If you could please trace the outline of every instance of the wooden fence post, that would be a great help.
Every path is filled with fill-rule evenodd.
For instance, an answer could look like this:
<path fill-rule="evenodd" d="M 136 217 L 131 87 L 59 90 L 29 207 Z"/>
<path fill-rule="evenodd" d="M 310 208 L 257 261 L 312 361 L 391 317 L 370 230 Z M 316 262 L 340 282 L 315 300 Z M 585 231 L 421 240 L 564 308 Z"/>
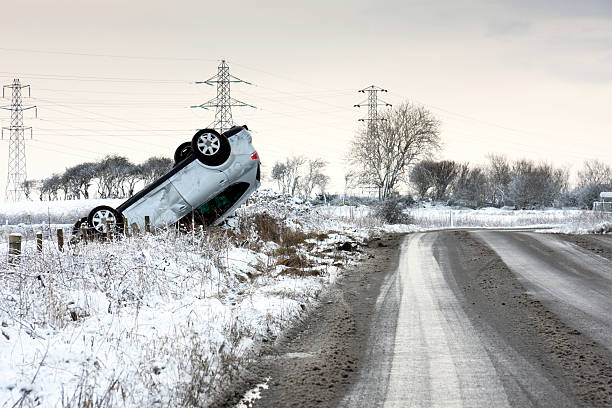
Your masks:
<path fill-rule="evenodd" d="M 106 236 L 108 241 L 112 241 L 111 220 L 106 220 Z"/>
<path fill-rule="evenodd" d="M 87 244 L 88 242 L 88 229 L 86 224 L 81 224 L 81 232 L 84 243 Z"/>
<path fill-rule="evenodd" d="M 129 238 L 130 236 L 129 227 L 129 223 L 127 219 L 127 218 L 124 217 L 123 220 L 123 224 L 124 228 L 123 228 L 125 236 L 125 237 Z"/>
<path fill-rule="evenodd" d="M 148 234 L 149 233 L 151 232 L 150 223 L 150 218 L 149 216 L 145 216 L 145 230 Z"/>
<path fill-rule="evenodd" d="M 9 264 L 13 264 L 18 263 L 20 258 L 21 252 L 22 238 L 21 234 L 15 233 L 11 233 L 9 236 Z"/>
<path fill-rule="evenodd" d="M 63 229 L 58 229 L 57 232 L 57 242 L 59 251 L 63 251 L 64 247 L 64 234 Z"/>
<path fill-rule="evenodd" d="M 135 222 L 131 224 L 132 231 L 135 236 L 137 236 L 141 233 L 140 232 L 138 225 Z"/>
<path fill-rule="evenodd" d="M 36 235 L 37 250 L 38 252 L 42 252 L 43 248 L 43 233 L 41 232 L 37 232 Z"/>

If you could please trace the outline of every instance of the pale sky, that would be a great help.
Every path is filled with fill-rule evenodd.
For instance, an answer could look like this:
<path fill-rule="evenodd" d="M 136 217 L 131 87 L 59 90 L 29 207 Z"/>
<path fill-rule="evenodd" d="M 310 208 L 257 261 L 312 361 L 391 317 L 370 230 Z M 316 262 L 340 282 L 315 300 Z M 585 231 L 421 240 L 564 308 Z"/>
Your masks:
<path fill-rule="evenodd" d="M 609 111 L 612 104 L 612 2 L 606 0 L 508 1 L 314 1 L 294 3 L 285 1 L 234 1 L 231 5 L 205 1 L 2 1 L 0 31 L 0 82 L 10 84 L 15 76 L 31 86 L 32 98 L 23 102 L 38 105 L 38 120 L 28 111 L 24 124 L 34 128 L 34 139 L 26 142 L 28 178 L 42 178 L 84 161 L 96 160 L 108 154 L 124 155 L 138 163 L 153 155 L 172 156 L 176 147 L 214 119 L 214 112 L 188 108 L 216 96 L 214 87 L 193 84 L 215 74 L 220 59 L 227 59 L 232 74 L 253 83 L 233 85 L 232 96 L 258 108 L 233 108 L 234 121 L 253 129 L 254 144 L 268 173 L 275 161 L 291 156 L 321 157 L 329 162 L 330 191 L 342 191 L 348 145 L 367 110 L 352 107 L 365 98 L 356 91 L 373 84 L 390 90 L 381 97 L 394 105 L 406 100 L 422 104 L 440 119 L 444 148 L 437 157 L 482 164 L 487 153 L 503 153 L 512 158 L 526 157 L 578 169 L 584 160 L 594 158 L 612 164 Z M 0 142 L 0 197 L 4 198 L 9 142 Z M 0 112 L 1 125 L 9 126 L 9 111 Z"/>

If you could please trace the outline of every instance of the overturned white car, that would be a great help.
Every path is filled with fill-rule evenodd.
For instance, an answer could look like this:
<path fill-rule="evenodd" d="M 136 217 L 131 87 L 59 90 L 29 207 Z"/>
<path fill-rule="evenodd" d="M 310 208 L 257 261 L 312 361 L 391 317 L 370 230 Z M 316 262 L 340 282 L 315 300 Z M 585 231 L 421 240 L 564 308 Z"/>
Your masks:
<path fill-rule="evenodd" d="M 252 145 L 252 137 L 246 126 L 236 126 L 221 134 L 211 129 L 204 129 L 197 132 L 190 142 L 183 143 L 176 150 L 174 158 L 175 164 L 171 170 L 117 207 L 101 206 L 94 208 L 87 217 L 80 220 L 74 225 L 74 231 L 77 235 L 85 221 L 88 229 L 95 233 L 106 233 L 108 225 L 116 232 L 122 232 L 125 221 L 130 227 L 134 223 L 142 230 L 145 226 L 145 217 L 149 216 L 151 228 L 173 224 L 192 213 L 198 224 L 211 225 L 218 224 L 243 203 L 260 184 L 260 162 L 258 154 Z"/>

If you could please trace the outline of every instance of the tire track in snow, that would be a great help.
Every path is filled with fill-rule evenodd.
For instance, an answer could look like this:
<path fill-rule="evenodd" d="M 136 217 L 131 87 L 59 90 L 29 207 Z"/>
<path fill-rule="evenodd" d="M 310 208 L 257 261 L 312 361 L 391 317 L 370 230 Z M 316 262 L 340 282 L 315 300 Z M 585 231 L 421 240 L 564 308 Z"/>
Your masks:
<path fill-rule="evenodd" d="M 443 274 L 433 254 L 433 241 L 436 234 L 415 234 L 407 238 L 402 249 L 399 271 L 402 294 L 396 331 L 395 347 L 385 407 L 404 407 L 408 406 L 437 407 L 467 406 L 498 407 L 510 406 L 501 382 L 485 348 L 456 296 L 445 281 Z"/>

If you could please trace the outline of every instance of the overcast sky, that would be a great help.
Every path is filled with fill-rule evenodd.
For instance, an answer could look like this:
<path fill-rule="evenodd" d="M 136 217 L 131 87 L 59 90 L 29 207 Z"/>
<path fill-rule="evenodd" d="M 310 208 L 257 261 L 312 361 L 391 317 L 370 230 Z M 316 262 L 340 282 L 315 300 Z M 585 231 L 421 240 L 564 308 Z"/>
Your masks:
<path fill-rule="evenodd" d="M 189 109 L 215 96 L 214 87 L 193 84 L 215 74 L 220 59 L 227 59 L 232 73 L 254 85 L 232 84 L 232 96 L 258 108 L 233 108 L 234 122 L 248 125 L 254 132 L 254 143 L 268 171 L 276 161 L 292 155 L 324 158 L 330 163 L 331 190 L 342 191 L 348 145 L 366 109 L 352 108 L 364 98 L 357 90 L 373 84 L 389 89 L 383 98 L 394 105 L 406 100 L 427 106 L 442 122 L 441 137 L 445 147 L 438 157 L 481 164 L 489 152 L 549 161 L 577 170 L 585 159 L 596 158 L 612 164 L 609 111 L 612 105 L 612 2 L 604 0 L 510 1 L 316 1 L 294 3 L 283 1 L 216 2 L 198 1 L 29 1 L 3 2 L 0 29 L 0 80 L 8 85 L 15 76 L 32 89 L 31 103 L 38 105 L 38 120 L 26 112 L 26 125 L 34 127 L 34 140 L 27 142 L 28 178 L 42 178 L 75 164 L 113 154 L 123 154 L 138 163 L 153 155 L 172 155 L 176 146 L 213 121 L 214 111 Z M 8 151 L 8 141 L 0 143 L 0 188 L 4 199 Z M 9 126 L 9 112 L 0 115 L 2 126 Z"/>

